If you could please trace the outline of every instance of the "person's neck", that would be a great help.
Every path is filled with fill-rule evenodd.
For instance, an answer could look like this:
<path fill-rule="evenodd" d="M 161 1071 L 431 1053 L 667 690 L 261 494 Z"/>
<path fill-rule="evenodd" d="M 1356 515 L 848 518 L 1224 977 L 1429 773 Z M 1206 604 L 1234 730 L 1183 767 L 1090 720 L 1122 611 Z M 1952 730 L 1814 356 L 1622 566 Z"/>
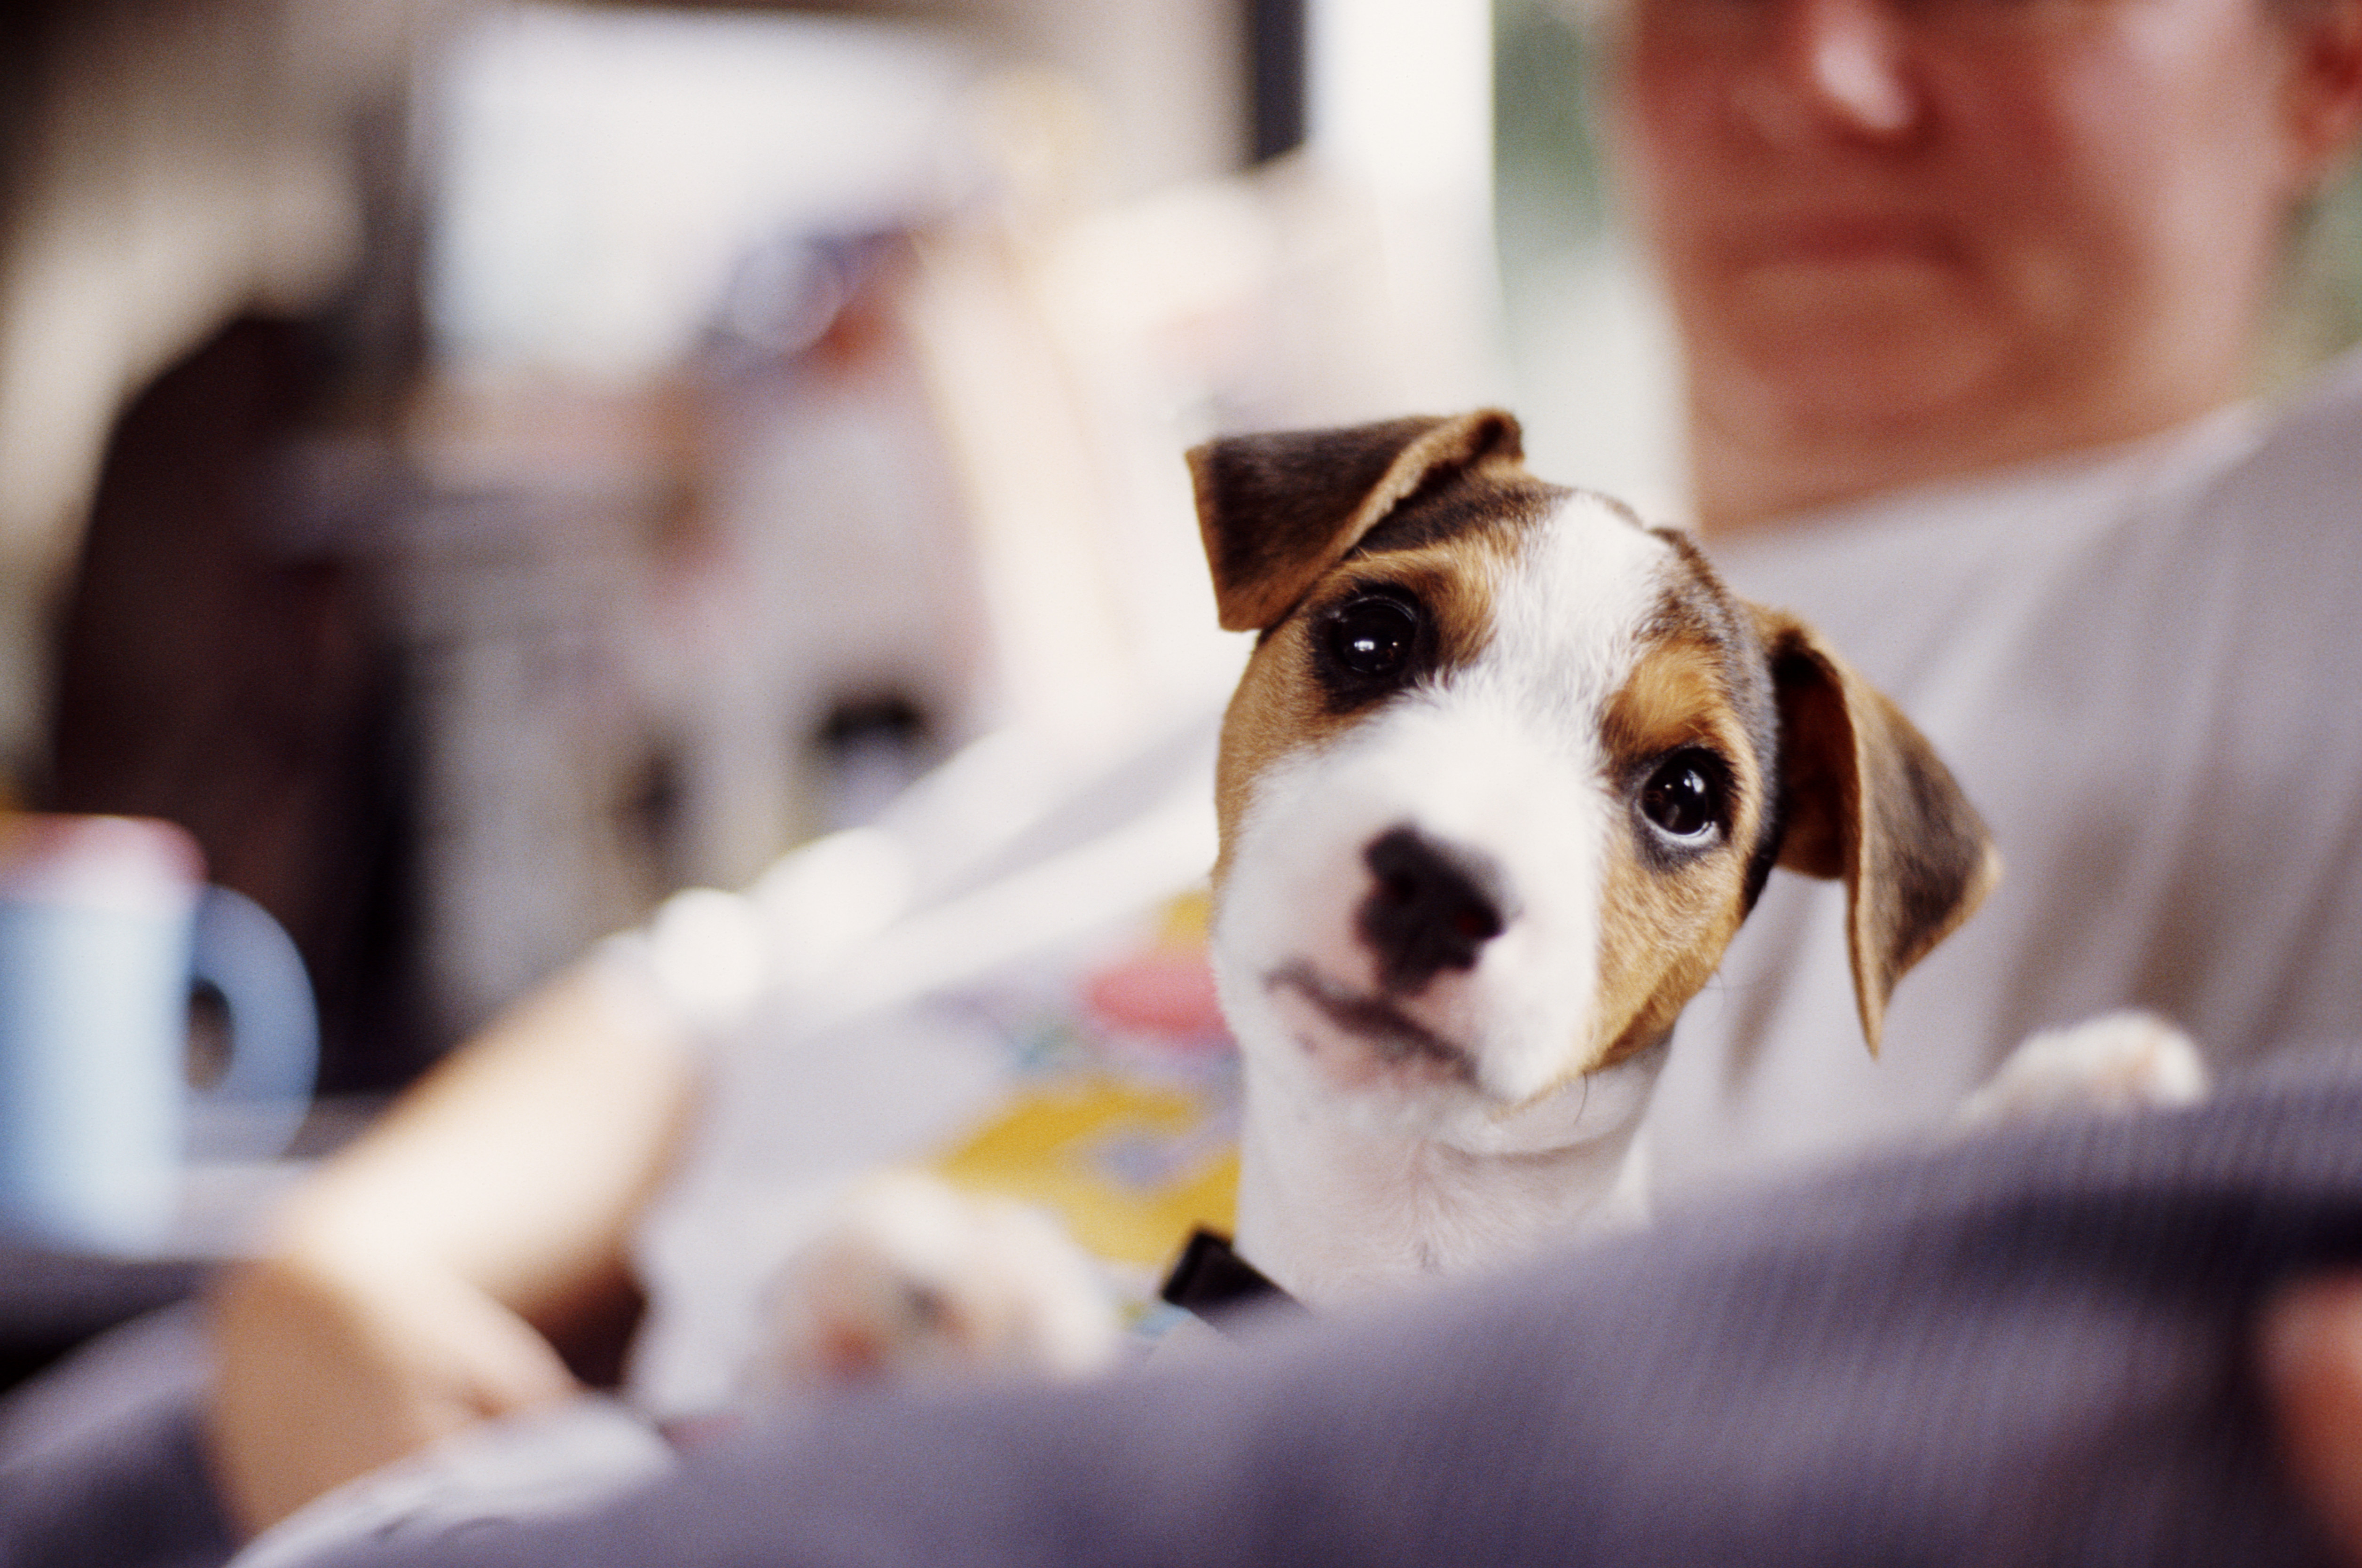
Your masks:
<path fill-rule="evenodd" d="M 2019 417 L 1891 424 L 1872 431 L 1855 428 L 1774 429 L 1737 427 L 1694 403 L 1689 415 L 1694 525 L 1706 537 L 1728 538 L 1770 531 L 1800 517 L 1941 481 L 1960 480 L 2130 443 L 2183 426 L 2235 401 L 2235 389 L 2168 400 L 2111 416 L 2054 417 L 2046 411 L 2030 411 Z"/>

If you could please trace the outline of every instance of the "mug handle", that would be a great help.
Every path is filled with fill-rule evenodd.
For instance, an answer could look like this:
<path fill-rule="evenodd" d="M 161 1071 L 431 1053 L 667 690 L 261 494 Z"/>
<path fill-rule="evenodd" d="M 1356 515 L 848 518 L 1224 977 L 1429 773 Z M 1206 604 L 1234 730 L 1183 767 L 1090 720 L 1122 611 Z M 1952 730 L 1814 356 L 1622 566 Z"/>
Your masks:
<path fill-rule="evenodd" d="M 251 900 L 223 887 L 208 886 L 202 890 L 194 916 L 190 968 L 192 982 L 210 985 L 221 995 L 228 1014 L 230 1043 L 228 1066 L 216 1082 L 195 1093 L 201 1156 L 265 1160 L 284 1152 L 308 1110 L 318 1065 L 317 1010 L 299 951 L 276 921 Z"/>

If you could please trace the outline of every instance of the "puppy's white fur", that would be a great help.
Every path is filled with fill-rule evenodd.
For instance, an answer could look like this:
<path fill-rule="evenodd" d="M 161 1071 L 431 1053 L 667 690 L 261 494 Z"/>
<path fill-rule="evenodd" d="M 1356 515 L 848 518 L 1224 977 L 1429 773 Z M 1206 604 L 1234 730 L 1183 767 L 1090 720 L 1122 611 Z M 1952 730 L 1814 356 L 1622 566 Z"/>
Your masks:
<path fill-rule="evenodd" d="M 1472 665 L 1390 705 L 1330 745 L 1292 754 L 1255 783 L 1232 853 L 1213 946 L 1223 1005 L 1245 1052 L 1250 1115 L 1243 1133 L 1240 1250 L 1309 1299 L 1423 1273 L 1457 1272 L 1503 1255 L 1507 1240 L 1606 1215 L 1606 1198 L 1627 1176 L 1632 1136 L 1661 1054 L 1653 1050 L 1588 1077 L 1606 839 L 1622 817 L 1608 797 L 1596 715 L 1629 677 L 1663 579 L 1677 563 L 1672 547 L 1595 498 L 1574 493 L 1487 586 L 1495 617 L 1485 649 Z M 1465 1055 L 1474 1080 L 1465 1082 L 1429 1058 L 1382 1061 L 1364 1038 L 1337 1029 L 1305 993 L 1316 986 L 1345 998 L 1377 994 L 1375 962 L 1353 922 L 1369 880 L 1364 846 L 1399 825 L 1484 857 L 1501 870 L 1507 922 L 1467 971 L 1445 970 L 1399 1010 Z"/>
<path fill-rule="evenodd" d="M 2039 1032 L 2022 1042 L 1955 1115 L 1957 1128 L 1975 1129 L 2058 1113 L 2182 1108 L 2202 1101 L 2210 1089 L 2210 1077 L 2196 1044 L 2174 1023 L 2147 1010 L 2125 1010 L 2103 1014 L 2075 1026 Z"/>

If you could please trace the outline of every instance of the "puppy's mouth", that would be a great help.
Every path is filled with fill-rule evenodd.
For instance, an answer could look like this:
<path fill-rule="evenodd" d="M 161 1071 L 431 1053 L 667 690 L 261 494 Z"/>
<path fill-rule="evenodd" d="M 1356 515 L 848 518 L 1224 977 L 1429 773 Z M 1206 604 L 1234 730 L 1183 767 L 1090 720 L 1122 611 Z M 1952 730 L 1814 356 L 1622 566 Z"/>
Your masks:
<path fill-rule="evenodd" d="M 1390 1066 L 1416 1065 L 1438 1070 L 1451 1080 L 1473 1086 L 1476 1083 L 1475 1065 L 1467 1049 L 1425 1027 L 1385 997 L 1360 994 L 1333 982 L 1299 959 L 1281 966 L 1266 977 L 1266 988 L 1272 992 L 1290 991 L 1307 1000 L 1332 1027 L 1366 1043 L 1382 1064 Z"/>

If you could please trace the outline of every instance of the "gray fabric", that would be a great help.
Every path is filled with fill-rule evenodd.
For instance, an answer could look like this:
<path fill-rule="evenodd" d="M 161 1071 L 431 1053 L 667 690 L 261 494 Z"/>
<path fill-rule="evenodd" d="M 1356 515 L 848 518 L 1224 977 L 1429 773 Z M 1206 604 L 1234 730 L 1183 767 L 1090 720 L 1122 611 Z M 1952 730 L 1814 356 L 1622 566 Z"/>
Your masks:
<path fill-rule="evenodd" d="M 1144 1375 L 1074 1391 L 849 1402 L 701 1451 L 679 1474 L 589 1518 L 347 1552 L 338 1564 L 978 1564 L 1614 1563 L 2282 1564 L 2328 1560 L 2274 1463 L 2249 1358 L 2254 1309 L 2270 1286 L 2309 1269 L 2362 1262 L 2362 1079 L 2238 1092 L 2192 1114 L 2026 1129 L 1918 1158 L 1892 1159 L 1759 1199 L 1673 1216 L 1646 1233 L 1369 1319 L 1277 1331 L 1256 1351 L 1200 1369 Z"/>
<path fill-rule="evenodd" d="M 229 1556 L 233 1544 L 204 1471 L 196 1411 L 204 1360 L 194 1309 L 177 1307 L 114 1331 L 0 1401 L 0 1568 L 213 1568 Z"/>
<path fill-rule="evenodd" d="M 587 1518 L 345 1553 L 348 1566 L 414 1564 L 1361 1563 L 2312 1563 L 2328 1560 L 2274 1464 L 2248 1359 L 2254 1306 L 2272 1284 L 2313 1268 L 2362 1263 L 2362 1076 L 2253 1087 L 2193 1114 L 2023 1130 L 1921 1158 L 1892 1159 L 1759 1199 L 1670 1216 L 1649 1232 L 1363 1320 L 1283 1330 L 1236 1359 L 1070 1391 L 852 1401 L 701 1450 L 678 1475 Z M 0 1413 L 0 1563 L 141 1568 L 219 1562 L 226 1547 L 193 1441 L 197 1351 L 185 1316 L 139 1325 L 10 1401 Z"/>

